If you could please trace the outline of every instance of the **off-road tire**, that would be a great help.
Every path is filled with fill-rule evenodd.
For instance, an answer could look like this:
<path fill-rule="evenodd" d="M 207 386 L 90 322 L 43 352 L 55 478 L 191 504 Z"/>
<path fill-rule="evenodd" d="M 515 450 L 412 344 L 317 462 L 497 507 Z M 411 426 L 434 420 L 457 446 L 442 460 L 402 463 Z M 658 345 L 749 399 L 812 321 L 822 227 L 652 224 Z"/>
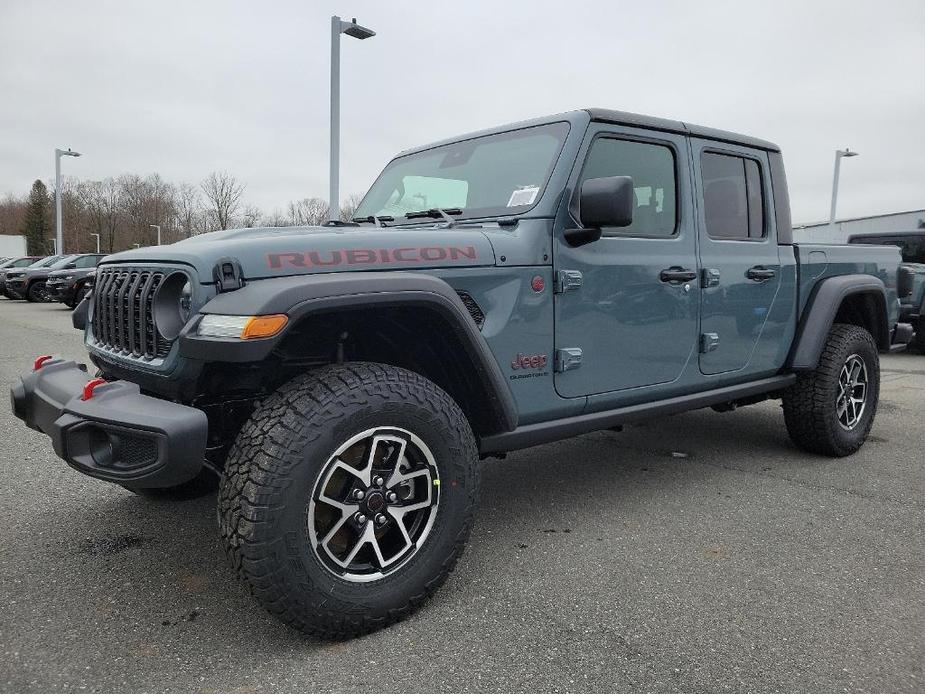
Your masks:
<path fill-rule="evenodd" d="M 45 302 L 48 300 L 47 296 L 44 292 L 45 286 L 45 282 L 37 281 L 28 286 L 25 297 L 28 302 Z"/>
<path fill-rule="evenodd" d="M 810 372 L 800 373 L 795 384 L 786 390 L 783 396 L 783 409 L 788 433 L 795 444 L 806 451 L 834 457 L 842 457 L 855 453 L 867 439 L 875 417 L 879 396 L 880 374 L 878 350 L 871 334 L 863 328 L 847 324 L 834 324 L 829 333 L 816 369 Z M 868 381 L 865 407 L 859 422 L 850 430 L 844 428 L 839 421 L 836 405 L 838 393 L 838 380 L 843 367 L 852 355 L 860 356 L 865 361 Z"/>
<path fill-rule="evenodd" d="M 151 499 L 178 501 L 184 501 L 202 497 L 216 492 L 220 485 L 220 474 L 214 470 L 204 466 L 202 471 L 193 479 L 181 484 L 170 487 L 150 488 L 135 488 L 123 485 L 128 490 L 139 496 Z"/>
<path fill-rule="evenodd" d="M 464 550 L 474 519 L 480 476 L 475 438 L 464 414 L 450 396 L 428 379 L 404 369 L 376 363 L 355 362 L 325 367 L 293 379 L 262 402 L 242 428 L 228 457 L 218 505 L 219 523 L 225 549 L 233 567 L 265 609 L 296 630 L 327 639 L 350 638 L 385 627 L 409 615 L 443 584 Z M 307 511 L 317 480 L 334 452 L 353 436 L 379 426 L 402 428 L 419 437 L 433 454 L 439 473 L 439 506 L 425 541 L 407 561 L 385 576 L 363 583 L 347 581 L 325 567 L 310 544 Z"/>

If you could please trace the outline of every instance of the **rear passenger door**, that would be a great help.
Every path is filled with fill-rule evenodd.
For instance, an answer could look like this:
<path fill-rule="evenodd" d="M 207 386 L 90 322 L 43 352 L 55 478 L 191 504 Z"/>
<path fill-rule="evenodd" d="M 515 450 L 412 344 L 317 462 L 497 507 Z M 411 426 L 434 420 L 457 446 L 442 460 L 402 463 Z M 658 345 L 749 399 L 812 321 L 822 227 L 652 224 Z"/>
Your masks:
<path fill-rule="evenodd" d="M 765 151 L 692 138 L 691 145 L 699 203 L 699 248 L 701 267 L 701 318 L 700 371 L 709 375 L 731 372 L 752 373 L 751 359 L 761 339 L 772 307 L 778 296 L 781 280 L 779 248 L 772 232 L 768 159 Z"/>

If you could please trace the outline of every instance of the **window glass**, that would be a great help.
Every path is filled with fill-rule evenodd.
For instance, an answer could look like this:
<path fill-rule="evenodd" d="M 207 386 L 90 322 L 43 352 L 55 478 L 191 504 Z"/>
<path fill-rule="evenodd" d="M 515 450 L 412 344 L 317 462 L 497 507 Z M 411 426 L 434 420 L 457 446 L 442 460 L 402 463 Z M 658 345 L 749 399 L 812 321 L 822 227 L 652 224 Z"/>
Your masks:
<path fill-rule="evenodd" d="M 359 205 L 355 214 L 360 218 L 372 215 L 400 217 L 408 213 L 436 208 L 462 208 L 464 217 L 518 214 L 527 211 L 538 202 L 570 128 L 567 123 L 553 123 L 513 131 L 498 133 L 436 147 L 420 152 L 398 157 L 388 164 Z"/>
<path fill-rule="evenodd" d="M 708 236 L 717 239 L 759 239 L 765 237 L 764 212 L 764 198 L 759 164 L 752 159 L 709 152 L 703 152 L 701 159 L 701 166 L 704 194 L 704 215 Z"/>
<path fill-rule="evenodd" d="M 632 224 L 626 227 L 604 229 L 605 234 L 620 235 L 670 237 L 675 233 L 677 216 L 676 189 L 674 154 L 669 146 L 605 137 L 600 137 L 592 145 L 581 175 L 579 184 L 589 179 L 616 176 L 629 176 L 633 178 L 635 203 Z"/>
<path fill-rule="evenodd" d="M 925 234 L 907 234 L 909 235 L 885 236 L 859 236 L 850 238 L 850 243 L 857 244 L 892 245 L 900 248 L 903 263 L 925 263 Z"/>
<path fill-rule="evenodd" d="M 76 268 L 88 268 L 95 267 L 99 260 L 99 256 L 86 256 L 79 258 L 76 262 Z"/>

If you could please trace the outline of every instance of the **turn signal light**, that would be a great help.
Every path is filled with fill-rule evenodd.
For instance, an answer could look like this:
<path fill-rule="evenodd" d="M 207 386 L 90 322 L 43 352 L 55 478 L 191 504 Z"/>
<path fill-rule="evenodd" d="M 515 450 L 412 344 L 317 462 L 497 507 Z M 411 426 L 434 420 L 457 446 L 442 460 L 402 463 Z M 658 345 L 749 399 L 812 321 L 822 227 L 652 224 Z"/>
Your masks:
<path fill-rule="evenodd" d="M 283 329 L 288 321 L 288 317 L 284 314 L 273 314 L 275 315 L 255 316 L 250 318 L 241 333 L 241 339 L 253 339 L 270 337 L 275 335 Z"/>
<path fill-rule="evenodd" d="M 34 362 L 33 371 L 39 371 L 45 363 L 53 358 L 52 355 L 44 355 L 36 358 Z"/>

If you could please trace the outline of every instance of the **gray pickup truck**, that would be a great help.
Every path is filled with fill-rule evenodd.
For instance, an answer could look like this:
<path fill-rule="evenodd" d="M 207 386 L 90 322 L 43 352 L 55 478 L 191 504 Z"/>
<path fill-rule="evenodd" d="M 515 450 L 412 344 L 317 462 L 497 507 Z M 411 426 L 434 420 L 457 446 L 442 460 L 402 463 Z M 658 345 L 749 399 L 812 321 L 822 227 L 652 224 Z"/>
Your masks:
<path fill-rule="evenodd" d="M 191 493 L 217 484 L 220 531 L 228 556 L 257 599 L 272 613 L 303 632 L 339 638 L 365 633 L 406 616 L 439 588 L 460 557 L 472 526 L 479 493 L 481 458 L 631 422 L 706 407 L 722 410 L 782 398 L 784 422 L 795 445 L 813 454 L 848 456 L 865 443 L 878 408 L 879 353 L 910 336 L 898 328 L 898 249 L 793 244 L 782 153 L 770 142 L 690 124 L 592 108 L 496 128 L 404 152 L 389 163 L 363 199 L 354 221 L 317 227 L 243 229 L 215 232 L 170 245 L 115 254 L 99 264 L 93 290 L 73 314 L 98 374 L 81 364 L 44 354 L 11 390 L 14 414 L 50 437 L 56 453 L 78 471 L 143 494 Z"/>
<path fill-rule="evenodd" d="M 914 332 L 913 346 L 921 353 L 925 354 L 925 229 L 903 231 L 877 232 L 851 235 L 848 240 L 849 244 L 885 245 L 898 247 L 901 251 L 902 261 L 899 271 L 898 286 L 897 290 L 901 305 L 900 320 L 913 326 Z"/>

